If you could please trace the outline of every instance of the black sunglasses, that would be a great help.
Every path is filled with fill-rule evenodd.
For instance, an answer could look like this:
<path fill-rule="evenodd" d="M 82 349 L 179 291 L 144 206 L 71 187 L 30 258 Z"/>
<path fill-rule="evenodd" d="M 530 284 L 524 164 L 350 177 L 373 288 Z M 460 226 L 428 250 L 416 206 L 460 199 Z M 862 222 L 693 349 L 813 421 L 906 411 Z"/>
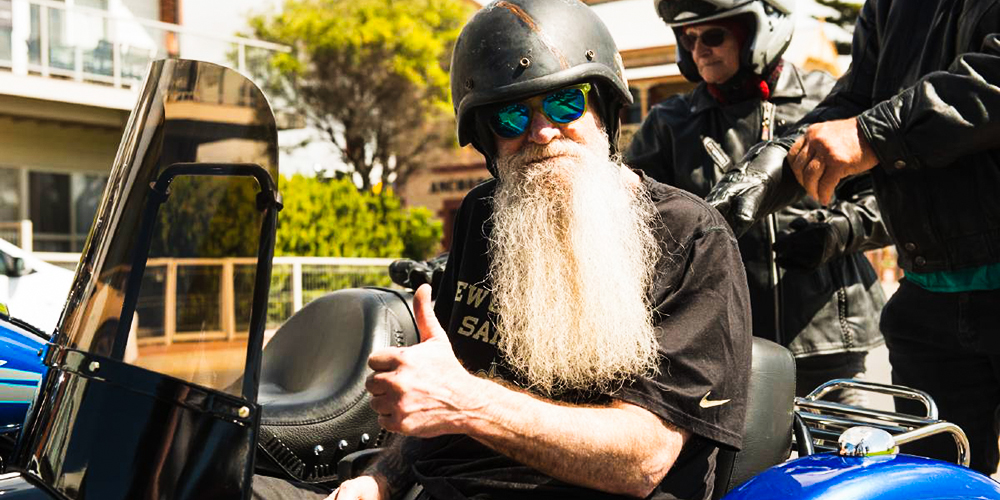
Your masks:
<path fill-rule="evenodd" d="M 693 52 L 697 41 L 700 39 L 702 44 L 708 47 L 717 47 L 723 44 L 727 36 L 731 33 L 723 28 L 716 27 L 706 30 L 699 35 L 697 34 L 685 33 L 679 36 L 679 41 L 682 47 L 689 52 Z"/>

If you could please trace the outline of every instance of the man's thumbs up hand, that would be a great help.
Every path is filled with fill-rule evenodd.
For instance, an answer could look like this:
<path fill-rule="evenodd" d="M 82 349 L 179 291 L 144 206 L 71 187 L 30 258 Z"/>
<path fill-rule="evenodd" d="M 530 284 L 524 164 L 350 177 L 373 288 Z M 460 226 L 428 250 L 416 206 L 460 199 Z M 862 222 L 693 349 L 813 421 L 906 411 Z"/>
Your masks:
<path fill-rule="evenodd" d="M 447 334 L 434 314 L 431 298 L 432 287 L 427 284 L 423 284 L 414 292 L 414 311 L 420 339 L 421 343 L 433 340 L 440 340 L 448 342 Z"/>
<path fill-rule="evenodd" d="M 408 347 L 390 347 L 373 352 L 368 361 L 369 367 L 374 371 L 366 381 L 366 388 L 372 395 L 371 406 L 379 415 L 379 424 L 390 431 L 418 437 L 432 437 L 445 434 L 460 433 L 468 411 L 478 407 L 482 392 L 476 388 L 486 382 L 470 374 L 457 360 L 445 331 L 435 316 L 431 302 L 431 286 L 424 284 L 414 294 L 414 310 L 421 343 Z"/>

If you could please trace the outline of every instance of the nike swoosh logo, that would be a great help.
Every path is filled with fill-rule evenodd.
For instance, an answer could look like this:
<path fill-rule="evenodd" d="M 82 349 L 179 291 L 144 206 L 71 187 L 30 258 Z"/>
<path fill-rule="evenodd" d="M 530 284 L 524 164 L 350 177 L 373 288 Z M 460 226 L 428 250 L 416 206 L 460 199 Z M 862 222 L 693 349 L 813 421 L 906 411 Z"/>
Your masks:
<path fill-rule="evenodd" d="M 730 399 L 716 400 L 710 400 L 708 399 L 711 392 L 709 390 L 701 400 L 699 404 L 700 408 L 710 408 L 726 404 L 726 403 L 730 402 Z"/>

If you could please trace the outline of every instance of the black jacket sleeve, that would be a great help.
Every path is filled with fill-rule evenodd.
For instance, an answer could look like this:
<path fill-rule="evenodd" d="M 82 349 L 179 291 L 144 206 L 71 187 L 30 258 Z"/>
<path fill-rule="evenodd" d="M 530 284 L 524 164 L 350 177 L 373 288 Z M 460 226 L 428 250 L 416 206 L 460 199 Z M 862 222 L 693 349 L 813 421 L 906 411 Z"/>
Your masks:
<path fill-rule="evenodd" d="M 850 231 L 843 253 L 847 254 L 881 248 L 894 244 L 883 222 L 874 191 L 870 174 L 864 174 L 844 180 L 837 188 L 835 199 L 826 210 L 845 216 L 849 223 Z"/>
<path fill-rule="evenodd" d="M 864 4 L 856 25 L 852 47 L 852 65 L 821 104 L 799 122 L 792 133 L 782 138 L 782 142 L 790 146 L 809 124 L 857 116 L 861 131 L 874 150 L 883 169 L 890 173 L 897 170 L 942 167 L 955 164 L 962 156 L 996 147 L 996 137 L 1000 136 L 1000 55 L 1000 33 L 986 34 L 978 51 L 960 54 L 946 70 L 930 72 L 886 100 L 876 101 L 875 77 L 881 57 L 891 57 L 888 47 L 879 47 L 880 31 L 903 28 L 881 26 L 876 8 L 879 2 L 869 1 Z M 986 12 L 985 16 L 997 16 L 1000 8 L 999 4 Z"/>
<path fill-rule="evenodd" d="M 958 165 L 957 159 L 968 154 L 996 148 L 1000 129 L 1000 35 L 995 33 L 987 36 L 979 52 L 960 55 L 946 71 L 932 72 L 890 99 L 879 103 L 859 116 L 859 126 L 879 158 L 881 165 L 889 171 L 902 168 L 931 168 Z"/>

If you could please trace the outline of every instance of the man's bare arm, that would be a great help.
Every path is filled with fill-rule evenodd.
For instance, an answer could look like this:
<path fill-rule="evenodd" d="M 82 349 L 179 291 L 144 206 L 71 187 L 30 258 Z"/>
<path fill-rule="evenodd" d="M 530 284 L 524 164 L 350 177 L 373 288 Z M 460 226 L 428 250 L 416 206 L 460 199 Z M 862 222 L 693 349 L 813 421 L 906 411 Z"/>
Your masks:
<path fill-rule="evenodd" d="M 643 408 L 617 401 L 606 407 L 585 407 L 561 405 L 498 386 L 499 390 L 489 391 L 490 404 L 470 413 L 464 427 L 465 433 L 501 453 L 563 481 L 609 492 L 640 497 L 647 497 L 664 478 L 691 434 L 667 423 Z"/>
<path fill-rule="evenodd" d="M 379 421 L 384 428 L 410 436 L 431 437 L 446 434 L 466 434 L 510 457 L 563 481 L 604 491 L 641 497 L 649 494 L 669 471 L 688 437 L 688 433 L 670 426 L 648 411 L 633 405 L 619 402 L 605 407 L 568 406 L 541 399 L 472 375 L 464 369 L 455 357 L 446 335 L 430 309 L 428 287 L 421 287 L 415 295 L 414 305 L 422 343 L 406 348 L 388 348 L 373 354 L 368 363 L 374 371 L 365 386 L 373 395 L 372 406 L 380 416 Z"/>

